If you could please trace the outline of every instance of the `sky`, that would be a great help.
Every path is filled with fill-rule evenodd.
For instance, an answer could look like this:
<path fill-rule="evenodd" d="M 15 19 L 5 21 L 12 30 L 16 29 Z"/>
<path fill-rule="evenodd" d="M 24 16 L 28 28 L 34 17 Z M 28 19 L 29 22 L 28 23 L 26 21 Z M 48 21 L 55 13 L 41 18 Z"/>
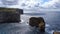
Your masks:
<path fill-rule="evenodd" d="M 60 0 L 0 0 L 0 7 L 11 7 L 15 8 L 28 9 L 34 10 L 43 9 L 60 9 Z"/>

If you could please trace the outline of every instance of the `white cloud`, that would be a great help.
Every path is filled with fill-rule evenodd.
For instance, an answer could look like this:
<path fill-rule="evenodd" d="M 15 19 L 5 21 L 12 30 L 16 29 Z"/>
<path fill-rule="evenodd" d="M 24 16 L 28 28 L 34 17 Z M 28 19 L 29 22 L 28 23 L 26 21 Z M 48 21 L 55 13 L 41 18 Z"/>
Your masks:
<path fill-rule="evenodd" d="M 36 9 L 36 8 L 60 8 L 60 0 L 50 0 L 48 2 L 44 2 L 44 0 L 17 0 L 18 3 L 17 3 L 17 5 L 12 5 L 7 7 L 13 7 L 13 8 L 24 8 L 25 9 L 27 8 L 27 9 Z M 8 0 L 8 1 L 12 1 L 12 0 Z M 2 2 L 0 4 L 3 4 Z M 13 1 L 14 1 L 14 0 Z"/>
<path fill-rule="evenodd" d="M 2 2 L 1 1 L 1 0 L 0 1 L 0 7 L 3 7 L 4 6 Z"/>
<path fill-rule="evenodd" d="M 3 6 L 5 7 L 13 5 L 17 5 L 18 4 L 18 0 L 0 0 L 0 6 L 4 7 Z"/>
<path fill-rule="evenodd" d="M 29 9 L 34 8 L 60 8 L 59 4 L 60 6 L 60 0 L 50 0 L 47 2 L 43 2 L 43 0 L 20 0 L 19 2 L 19 6 L 21 6 L 23 8 L 31 8 Z M 21 5 L 25 4 L 24 5 L 24 6 Z"/>
<path fill-rule="evenodd" d="M 51 0 L 53 1 L 45 2 L 43 5 L 42 3 L 42 7 L 47 8 L 58 8 L 56 6 L 58 2 L 59 5 L 60 1 L 60 0 Z"/>

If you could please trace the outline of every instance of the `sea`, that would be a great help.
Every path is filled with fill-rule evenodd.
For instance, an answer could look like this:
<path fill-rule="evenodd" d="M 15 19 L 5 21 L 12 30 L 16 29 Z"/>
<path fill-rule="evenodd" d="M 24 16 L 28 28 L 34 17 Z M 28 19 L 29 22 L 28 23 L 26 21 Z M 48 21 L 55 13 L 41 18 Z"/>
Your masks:
<path fill-rule="evenodd" d="M 53 34 L 53 32 L 60 32 L 60 11 L 50 11 L 52 12 L 48 11 L 48 12 L 34 13 L 25 13 L 19 16 L 21 16 L 21 22 L 17 23 L 19 22 L 15 23 L 6 23 L 0 24 L 0 34 Z M 39 28 L 33 27 L 32 28 L 29 24 L 29 18 L 31 18 L 32 17 L 43 17 L 43 18 L 45 22 L 45 32 L 41 32 L 37 29 Z"/>

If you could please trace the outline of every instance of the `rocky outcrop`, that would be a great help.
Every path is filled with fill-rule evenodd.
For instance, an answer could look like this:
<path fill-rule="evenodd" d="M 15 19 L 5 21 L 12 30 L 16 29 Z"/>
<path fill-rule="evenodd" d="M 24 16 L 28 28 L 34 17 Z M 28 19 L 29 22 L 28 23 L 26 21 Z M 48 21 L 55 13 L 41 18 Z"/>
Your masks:
<path fill-rule="evenodd" d="M 13 23 L 17 22 L 17 23 L 21 21 L 20 19 L 20 15 L 23 14 L 23 10 L 22 9 L 10 8 L 0 8 L 0 23 Z"/>
<path fill-rule="evenodd" d="M 33 27 L 34 27 L 34 26 L 39 28 L 40 31 L 45 31 L 45 22 L 43 18 L 41 17 L 31 17 L 29 20 L 29 25 Z"/>
<path fill-rule="evenodd" d="M 16 14 L 7 12 L 1 12 L 0 15 L 0 24 L 2 22 L 4 23 L 7 22 L 5 23 L 10 22 L 20 22 L 20 14 Z"/>

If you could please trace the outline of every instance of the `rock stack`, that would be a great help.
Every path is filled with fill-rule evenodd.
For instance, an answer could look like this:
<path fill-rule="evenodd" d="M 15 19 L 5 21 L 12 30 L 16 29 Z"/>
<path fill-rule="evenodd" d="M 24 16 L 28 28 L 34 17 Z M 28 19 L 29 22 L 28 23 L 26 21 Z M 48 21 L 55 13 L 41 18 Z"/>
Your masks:
<path fill-rule="evenodd" d="M 45 22 L 43 18 L 41 17 L 31 17 L 29 20 L 29 25 L 33 27 L 34 27 L 34 26 L 39 28 L 40 31 L 45 32 Z"/>

